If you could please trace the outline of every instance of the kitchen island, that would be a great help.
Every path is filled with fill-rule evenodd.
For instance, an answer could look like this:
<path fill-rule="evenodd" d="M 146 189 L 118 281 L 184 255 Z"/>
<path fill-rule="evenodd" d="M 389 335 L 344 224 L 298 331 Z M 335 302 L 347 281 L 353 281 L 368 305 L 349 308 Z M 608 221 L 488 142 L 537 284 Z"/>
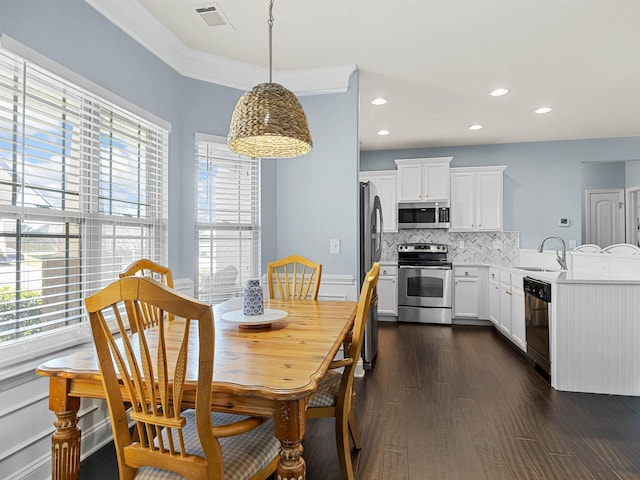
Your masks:
<path fill-rule="evenodd" d="M 637 273 L 620 273 L 594 269 L 571 268 L 567 271 L 530 271 L 515 267 L 499 267 L 550 283 L 552 287 L 552 299 L 550 305 L 550 334 L 551 386 L 558 390 L 580 392 L 640 396 L 640 280 Z"/>

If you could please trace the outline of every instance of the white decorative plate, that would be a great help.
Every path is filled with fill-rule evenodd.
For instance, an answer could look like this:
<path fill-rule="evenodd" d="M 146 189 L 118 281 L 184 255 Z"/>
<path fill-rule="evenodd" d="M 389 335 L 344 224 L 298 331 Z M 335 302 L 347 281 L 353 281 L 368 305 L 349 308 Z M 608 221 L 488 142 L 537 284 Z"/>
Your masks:
<path fill-rule="evenodd" d="M 226 321 L 234 323 L 243 328 L 256 328 L 266 326 L 285 318 L 289 315 L 286 311 L 274 309 L 265 309 L 264 314 L 251 316 L 243 314 L 243 309 L 223 313 L 221 318 Z"/>

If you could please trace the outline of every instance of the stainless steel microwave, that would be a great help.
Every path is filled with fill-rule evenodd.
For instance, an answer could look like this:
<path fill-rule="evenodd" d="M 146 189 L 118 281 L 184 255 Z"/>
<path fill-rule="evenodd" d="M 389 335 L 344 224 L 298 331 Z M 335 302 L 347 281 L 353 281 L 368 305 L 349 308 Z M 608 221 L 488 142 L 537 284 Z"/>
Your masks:
<path fill-rule="evenodd" d="M 430 202 L 408 203 L 398 204 L 398 229 L 404 229 L 431 228 L 450 228 L 449 220 L 450 208 L 449 202 Z"/>

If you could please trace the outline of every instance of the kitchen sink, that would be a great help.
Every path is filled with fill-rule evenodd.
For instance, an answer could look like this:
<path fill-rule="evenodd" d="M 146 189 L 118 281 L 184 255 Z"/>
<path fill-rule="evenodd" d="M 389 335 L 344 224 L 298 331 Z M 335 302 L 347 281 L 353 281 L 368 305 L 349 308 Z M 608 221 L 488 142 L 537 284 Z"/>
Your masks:
<path fill-rule="evenodd" d="M 515 268 L 529 271 L 542 272 L 559 272 L 560 270 L 541 267 L 529 266 L 519 266 Z"/>

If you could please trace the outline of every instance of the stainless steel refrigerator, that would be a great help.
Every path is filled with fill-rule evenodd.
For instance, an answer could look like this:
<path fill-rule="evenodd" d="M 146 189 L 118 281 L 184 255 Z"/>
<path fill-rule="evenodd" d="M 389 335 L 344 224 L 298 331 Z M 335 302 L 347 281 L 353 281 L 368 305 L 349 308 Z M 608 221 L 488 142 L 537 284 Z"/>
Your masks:
<path fill-rule="evenodd" d="M 360 182 L 360 284 L 361 289 L 366 274 L 371 268 L 374 263 L 380 261 L 382 249 L 382 241 L 383 219 L 380 199 L 375 190 L 375 185 L 370 182 Z M 377 353 L 378 347 L 378 314 L 377 309 L 378 301 L 377 290 L 373 292 L 369 315 L 366 322 L 362 354 L 364 367 L 366 370 L 370 369 Z"/>

